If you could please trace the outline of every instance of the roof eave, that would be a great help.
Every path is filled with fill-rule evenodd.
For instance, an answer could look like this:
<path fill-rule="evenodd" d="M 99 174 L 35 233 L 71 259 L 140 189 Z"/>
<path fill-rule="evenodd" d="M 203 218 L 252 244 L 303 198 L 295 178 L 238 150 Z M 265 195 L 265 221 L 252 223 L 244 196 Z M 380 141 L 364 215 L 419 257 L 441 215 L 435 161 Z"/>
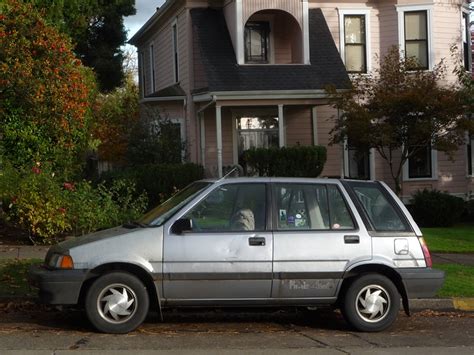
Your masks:
<path fill-rule="evenodd" d="M 128 43 L 136 46 L 139 40 L 149 29 L 153 27 L 156 23 L 164 14 L 176 0 L 166 0 L 165 4 L 158 9 L 153 15 L 150 19 L 148 19 L 144 25 L 136 32 L 128 42 Z"/>
<path fill-rule="evenodd" d="M 193 95 L 193 102 L 202 102 L 212 100 L 214 97 L 217 100 L 251 100 L 274 99 L 324 99 L 329 97 L 328 93 L 323 89 L 315 89 L 311 90 L 276 90 L 254 91 L 218 91 L 198 93 Z M 347 89 L 337 89 L 337 92 L 342 92 L 347 91 Z"/>

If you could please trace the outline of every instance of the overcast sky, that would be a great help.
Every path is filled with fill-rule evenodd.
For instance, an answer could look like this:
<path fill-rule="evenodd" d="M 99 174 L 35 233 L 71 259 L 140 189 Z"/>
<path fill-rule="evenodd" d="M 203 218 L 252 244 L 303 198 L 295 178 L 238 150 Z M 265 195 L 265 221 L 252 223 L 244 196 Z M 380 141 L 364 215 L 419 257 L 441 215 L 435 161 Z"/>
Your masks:
<path fill-rule="evenodd" d="M 136 15 L 127 17 L 124 18 L 124 24 L 128 31 L 128 39 L 130 39 L 138 30 L 155 12 L 157 7 L 161 7 L 166 0 L 135 0 L 135 6 L 137 11 Z"/>

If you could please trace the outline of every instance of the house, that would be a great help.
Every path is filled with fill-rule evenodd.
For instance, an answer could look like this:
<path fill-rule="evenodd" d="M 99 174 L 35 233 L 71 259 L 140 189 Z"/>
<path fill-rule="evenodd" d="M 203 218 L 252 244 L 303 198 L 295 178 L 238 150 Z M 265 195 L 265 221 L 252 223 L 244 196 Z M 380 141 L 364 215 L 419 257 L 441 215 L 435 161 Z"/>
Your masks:
<path fill-rule="evenodd" d="M 456 42 L 462 48 L 466 69 L 471 66 L 468 4 L 460 0 L 417 1 L 409 0 L 351 1 L 275 0 L 167 0 L 130 40 L 138 49 L 141 105 L 157 108 L 175 122 L 188 146 L 189 160 L 203 165 L 208 176 L 221 177 L 226 166 L 238 165 L 241 152 L 251 147 L 306 145 L 327 145 L 328 157 L 322 176 L 360 179 L 379 179 L 391 183 L 389 169 L 375 151 L 357 155 L 348 145 L 328 145 L 334 117 L 338 114 L 328 103 L 324 88 L 330 84 L 341 90 L 347 88 L 350 74 L 368 72 L 376 66 L 375 55 L 382 56 L 391 45 L 399 45 L 409 56 L 416 56 L 421 65 L 428 71 L 444 57 L 452 67 L 449 47 Z M 423 188 L 445 190 L 465 198 L 474 193 L 474 139 L 467 139 L 467 144 L 456 153 L 454 163 L 445 155 L 428 147 L 406 164 L 403 174 L 403 195 L 407 198 L 415 191 Z M 446 80 L 456 80 L 451 73 Z"/>

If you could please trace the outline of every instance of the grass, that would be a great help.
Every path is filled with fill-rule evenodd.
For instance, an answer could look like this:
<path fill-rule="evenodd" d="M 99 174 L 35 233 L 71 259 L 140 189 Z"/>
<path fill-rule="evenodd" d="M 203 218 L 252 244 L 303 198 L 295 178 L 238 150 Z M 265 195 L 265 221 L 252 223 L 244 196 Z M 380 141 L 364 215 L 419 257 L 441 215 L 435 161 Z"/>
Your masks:
<path fill-rule="evenodd" d="M 36 295 L 36 291 L 30 289 L 27 280 L 28 268 L 34 263 L 42 262 L 40 259 L 31 259 L 23 260 L 12 259 L 0 261 L 0 297 L 30 297 Z"/>
<path fill-rule="evenodd" d="M 422 228 L 423 235 L 431 252 L 440 252 L 463 253 L 474 253 L 474 224 L 468 225 L 459 225 L 447 228 Z"/>
<path fill-rule="evenodd" d="M 438 296 L 443 297 L 474 297 L 474 267 L 470 266 L 455 264 L 437 264 L 433 267 L 444 270 L 446 273 L 445 283 L 444 284 L 440 291 L 438 291 Z"/>

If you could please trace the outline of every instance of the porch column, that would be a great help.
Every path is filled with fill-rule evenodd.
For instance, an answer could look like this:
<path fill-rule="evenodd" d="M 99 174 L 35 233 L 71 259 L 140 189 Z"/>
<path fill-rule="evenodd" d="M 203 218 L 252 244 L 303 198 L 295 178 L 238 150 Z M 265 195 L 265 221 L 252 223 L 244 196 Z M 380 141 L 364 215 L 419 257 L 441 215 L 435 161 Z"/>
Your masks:
<path fill-rule="evenodd" d="M 313 137 L 313 145 L 318 145 L 318 138 L 317 119 L 317 106 L 313 106 L 312 109 L 312 127 L 313 133 L 312 131 Z"/>
<path fill-rule="evenodd" d="M 278 119 L 279 139 L 279 146 L 280 148 L 285 146 L 285 136 L 284 121 L 283 104 L 279 104 L 278 107 Z"/>
<path fill-rule="evenodd" d="M 222 176 L 222 169 L 223 165 L 222 160 L 222 121 L 221 110 L 221 106 L 216 105 L 216 124 L 217 146 L 217 157 L 218 173 L 218 177 L 221 178 Z"/>

